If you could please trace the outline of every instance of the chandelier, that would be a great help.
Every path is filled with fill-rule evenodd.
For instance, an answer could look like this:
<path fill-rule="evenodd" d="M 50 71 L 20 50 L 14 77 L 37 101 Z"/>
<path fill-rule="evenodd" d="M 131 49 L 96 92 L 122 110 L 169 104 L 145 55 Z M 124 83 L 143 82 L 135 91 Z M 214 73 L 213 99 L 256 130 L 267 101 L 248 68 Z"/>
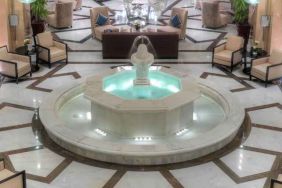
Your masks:
<path fill-rule="evenodd" d="M 260 2 L 260 0 L 245 0 L 246 3 L 253 5 L 259 4 Z"/>
<path fill-rule="evenodd" d="M 167 0 L 148 0 L 149 6 L 151 6 L 154 10 L 157 17 L 160 17 L 161 13 L 163 12 L 167 5 Z"/>
<path fill-rule="evenodd" d="M 17 0 L 22 3 L 29 4 L 35 2 L 37 0 Z"/>

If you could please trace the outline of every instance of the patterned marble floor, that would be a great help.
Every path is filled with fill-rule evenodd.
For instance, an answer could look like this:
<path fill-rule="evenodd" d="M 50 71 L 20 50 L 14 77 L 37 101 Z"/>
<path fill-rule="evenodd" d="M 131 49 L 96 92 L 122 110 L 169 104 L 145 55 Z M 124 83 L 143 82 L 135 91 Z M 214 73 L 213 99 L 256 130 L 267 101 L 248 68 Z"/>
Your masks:
<path fill-rule="evenodd" d="M 96 3 L 91 0 L 85 0 L 82 10 L 74 12 L 74 25 L 72 29 L 60 30 L 50 29 L 58 39 L 66 42 L 70 47 L 69 58 L 70 64 L 58 64 L 49 70 L 45 65 L 40 65 L 40 70 L 34 74 L 32 79 L 21 81 L 18 85 L 11 81 L 6 80 L 0 89 L 0 155 L 5 158 L 8 168 L 14 171 L 26 170 L 28 188 L 97 188 L 101 187 L 132 188 L 144 187 L 149 188 L 181 187 L 194 188 L 267 188 L 271 178 L 277 178 L 282 171 L 282 88 L 278 81 L 267 88 L 260 82 L 248 80 L 247 76 L 242 73 L 242 67 L 238 67 L 232 74 L 222 69 L 211 67 L 211 49 L 223 40 L 225 36 L 236 33 L 235 26 L 231 24 L 225 28 L 216 30 L 205 29 L 201 28 L 201 20 L 200 11 L 196 10 L 185 0 L 169 0 L 169 7 L 187 7 L 189 12 L 187 32 L 187 39 L 180 42 L 179 60 L 163 60 L 158 62 L 169 67 L 188 74 L 192 77 L 206 79 L 217 84 L 230 91 L 237 97 L 251 119 L 252 126 L 249 135 L 243 135 L 242 143 L 224 155 L 205 162 L 178 164 L 148 168 L 113 165 L 89 160 L 82 160 L 48 145 L 41 137 L 34 127 L 38 122 L 37 110 L 43 100 L 55 90 L 66 84 L 76 84 L 80 79 L 85 80 L 88 76 L 97 74 L 114 66 L 126 63 L 128 60 L 103 60 L 101 56 L 101 43 L 90 37 L 89 8 L 104 5 L 108 6 L 113 10 L 117 11 L 122 9 L 122 0 L 114 0 L 103 3 Z M 163 15 L 169 15 L 169 8 Z"/>

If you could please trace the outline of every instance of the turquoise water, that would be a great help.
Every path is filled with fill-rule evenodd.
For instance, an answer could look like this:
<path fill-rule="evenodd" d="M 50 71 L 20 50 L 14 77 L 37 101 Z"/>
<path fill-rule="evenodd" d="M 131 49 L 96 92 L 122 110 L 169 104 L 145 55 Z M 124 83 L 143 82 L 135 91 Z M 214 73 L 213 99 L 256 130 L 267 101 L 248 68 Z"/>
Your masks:
<path fill-rule="evenodd" d="M 124 70 L 126 71 L 119 72 L 113 75 L 107 77 L 103 79 L 103 90 L 107 92 L 122 98 L 130 100 L 139 99 L 148 99 L 146 100 L 155 99 L 160 99 L 171 95 L 180 91 L 181 89 L 181 82 L 179 78 L 173 76 L 163 72 L 156 70 L 150 70 L 149 73 L 150 86 L 136 86 L 132 83 L 136 77 L 136 73 L 135 70 Z"/>

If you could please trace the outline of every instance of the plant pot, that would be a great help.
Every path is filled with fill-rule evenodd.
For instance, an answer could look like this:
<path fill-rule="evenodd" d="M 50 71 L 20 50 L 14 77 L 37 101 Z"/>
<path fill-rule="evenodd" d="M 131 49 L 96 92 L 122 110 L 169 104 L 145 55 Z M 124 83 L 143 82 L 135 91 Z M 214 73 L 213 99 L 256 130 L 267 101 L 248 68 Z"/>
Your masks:
<path fill-rule="evenodd" d="M 43 33 L 45 30 L 45 22 L 43 21 L 35 21 L 31 23 L 32 28 L 33 32 L 33 36 L 35 36 L 40 33 Z"/>
<path fill-rule="evenodd" d="M 238 35 L 244 38 L 244 51 L 246 51 L 249 39 L 251 28 L 252 27 L 248 24 L 237 24 L 237 29 Z"/>

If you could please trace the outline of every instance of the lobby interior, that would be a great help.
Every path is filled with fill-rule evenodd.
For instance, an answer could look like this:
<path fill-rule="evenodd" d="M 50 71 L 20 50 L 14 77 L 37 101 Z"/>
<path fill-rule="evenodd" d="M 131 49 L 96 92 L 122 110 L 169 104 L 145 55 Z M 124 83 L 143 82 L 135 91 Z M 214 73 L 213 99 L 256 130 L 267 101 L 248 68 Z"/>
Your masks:
<path fill-rule="evenodd" d="M 73 0 L 0 0 L 0 188 L 138 188 L 142 187 L 151 188 L 282 188 L 282 0 Z"/>

